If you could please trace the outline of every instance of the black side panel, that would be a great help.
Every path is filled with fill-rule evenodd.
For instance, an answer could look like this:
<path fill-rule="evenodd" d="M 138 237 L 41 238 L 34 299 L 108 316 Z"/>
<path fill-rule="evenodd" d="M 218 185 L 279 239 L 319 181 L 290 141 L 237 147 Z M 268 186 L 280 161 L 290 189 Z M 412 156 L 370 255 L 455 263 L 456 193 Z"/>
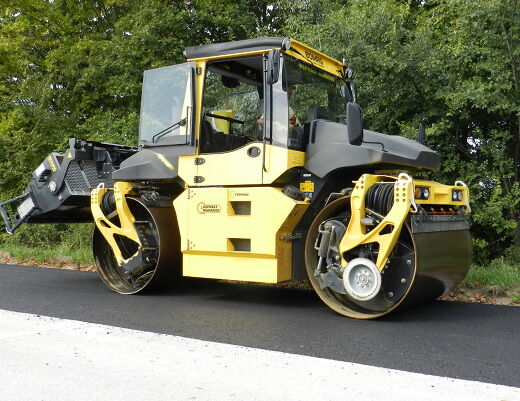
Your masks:
<path fill-rule="evenodd" d="M 396 165 L 405 168 L 417 168 L 438 169 L 440 160 L 438 154 L 427 147 L 417 142 L 403 137 L 383 134 L 363 129 L 363 142 L 357 146 L 349 143 L 346 125 L 323 120 L 311 121 L 309 142 L 307 146 L 307 160 L 304 168 L 322 178 L 331 172 L 338 169 L 375 165 Z"/>
<path fill-rule="evenodd" d="M 114 180 L 123 181 L 181 181 L 178 177 L 178 158 L 182 155 L 189 155 L 194 153 L 194 147 L 187 145 L 183 146 L 179 145 L 171 145 L 169 146 L 161 146 L 149 147 L 142 149 L 137 153 L 123 162 L 118 170 L 114 172 L 112 176 Z"/>

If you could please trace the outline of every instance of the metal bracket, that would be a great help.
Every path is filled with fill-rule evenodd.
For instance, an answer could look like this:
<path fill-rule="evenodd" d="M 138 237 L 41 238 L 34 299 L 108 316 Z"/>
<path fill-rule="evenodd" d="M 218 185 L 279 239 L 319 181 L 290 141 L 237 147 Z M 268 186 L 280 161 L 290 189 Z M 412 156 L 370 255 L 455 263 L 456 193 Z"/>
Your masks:
<path fill-rule="evenodd" d="M 118 244 L 115 239 L 115 235 L 126 237 L 135 242 L 141 247 L 142 243 L 135 225 L 135 218 L 130 210 L 127 202 L 126 195 L 135 194 L 134 185 L 127 182 L 120 181 L 115 183 L 114 188 L 114 194 L 117 214 L 119 217 L 119 226 L 110 221 L 101 208 L 103 196 L 111 189 L 98 187 L 91 192 L 91 210 L 94 218 L 94 222 L 101 233 L 105 238 L 112 249 L 115 258 L 119 266 L 127 262 L 137 254 L 132 255 L 130 258 L 125 259 Z"/>
<path fill-rule="evenodd" d="M 346 188 L 344 188 L 339 192 L 335 193 L 335 192 L 329 194 L 324 204 L 324 207 L 330 203 L 332 201 L 340 198 L 344 196 L 352 194 L 353 188 L 349 187 Z"/>
<path fill-rule="evenodd" d="M 6 230 L 9 234 L 13 234 L 16 229 L 31 216 L 32 212 L 36 209 L 36 207 L 29 193 L 25 193 L 21 195 L 4 202 L 0 202 L 0 213 L 4 221 L 5 227 L 6 225 Z M 28 211 L 22 216 L 17 219 L 16 217 L 13 219 L 10 218 L 7 211 L 4 206 L 5 206 L 14 202 L 20 202 L 19 207 L 25 203 L 29 199 L 31 204 Z"/>
<path fill-rule="evenodd" d="M 328 287 L 335 291 L 336 293 L 343 294 L 347 294 L 347 293 L 344 287 L 342 279 L 334 272 L 331 271 L 326 273 L 322 273 L 316 278 L 319 284 L 321 289 Z"/>
<path fill-rule="evenodd" d="M 412 183 L 413 181 L 412 177 L 409 175 L 405 173 L 399 173 L 397 181 L 399 181 L 408 183 Z M 413 209 L 413 212 L 416 213 L 418 212 L 418 208 L 416 202 L 415 204 L 415 199 L 413 195 L 410 198 L 410 205 Z"/>
<path fill-rule="evenodd" d="M 380 221 L 378 225 L 368 232 L 366 232 L 366 226 L 360 223 L 365 216 L 365 198 L 369 188 L 374 185 L 384 181 L 385 178 L 393 178 L 384 176 L 365 174 L 359 178 L 353 191 L 351 197 L 351 211 L 352 215 L 346 232 L 340 242 L 339 246 L 340 254 L 347 252 L 362 244 L 379 243 L 379 251 L 377 257 L 376 265 L 379 271 L 382 271 L 390 254 L 396 243 L 405 220 L 410 211 L 411 199 L 413 196 L 413 183 L 412 179 L 408 174 L 402 173 L 397 178 L 394 184 L 394 203 L 387 215 Z M 385 231 L 389 226 L 390 232 Z M 412 203 L 416 207 L 415 202 Z"/>

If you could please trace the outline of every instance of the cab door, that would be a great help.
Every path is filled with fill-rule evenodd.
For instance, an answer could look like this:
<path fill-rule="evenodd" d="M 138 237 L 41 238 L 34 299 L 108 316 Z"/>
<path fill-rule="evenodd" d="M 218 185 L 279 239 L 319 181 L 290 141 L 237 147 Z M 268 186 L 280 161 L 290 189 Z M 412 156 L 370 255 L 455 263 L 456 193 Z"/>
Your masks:
<path fill-rule="evenodd" d="M 263 55 L 257 55 L 231 60 L 220 60 L 208 62 L 205 78 L 199 141 L 199 157 L 195 160 L 197 173 L 193 184 L 202 186 L 253 185 L 262 185 L 262 170 L 264 159 L 263 154 L 264 148 L 262 140 L 264 131 L 263 102 Z"/>

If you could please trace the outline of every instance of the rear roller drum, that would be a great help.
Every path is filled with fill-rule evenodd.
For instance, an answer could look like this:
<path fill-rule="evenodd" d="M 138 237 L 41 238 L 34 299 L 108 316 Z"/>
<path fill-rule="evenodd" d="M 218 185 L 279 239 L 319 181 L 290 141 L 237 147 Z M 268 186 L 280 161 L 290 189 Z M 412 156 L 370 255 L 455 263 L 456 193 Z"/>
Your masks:
<path fill-rule="evenodd" d="M 142 246 L 126 237 L 116 236 L 116 241 L 124 258 L 132 258 L 120 267 L 109 244 L 98 229 L 95 229 L 93 237 L 93 253 L 98 272 L 103 282 L 113 291 L 123 294 L 132 294 L 151 289 L 171 282 L 180 275 L 180 241 L 176 218 L 173 208 L 167 208 L 147 207 L 140 199 L 132 198 L 127 198 L 129 208 L 136 221 L 135 225 L 141 240 Z M 118 217 L 115 213 L 110 219 L 114 224 L 119 225 Z"/>

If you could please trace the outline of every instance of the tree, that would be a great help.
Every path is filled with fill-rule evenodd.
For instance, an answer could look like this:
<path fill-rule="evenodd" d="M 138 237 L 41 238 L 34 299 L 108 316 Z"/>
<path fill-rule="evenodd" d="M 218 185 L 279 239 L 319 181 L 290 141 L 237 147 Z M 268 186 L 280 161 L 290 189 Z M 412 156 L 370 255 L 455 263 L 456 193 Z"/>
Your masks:
<path fill-rule="evenodd" d="M 0 0 L 0 196 L 4 199 L 19 194 L 26 184 L 30 173 L 49 152 L 64 149 L 68 137 L 135 144 L 137 131 L 141 79 L 143 70 L 183 62 L 182 50 L 187 46 L 272 35 L 290 35 L 348 63 L 355 71 L 360 101 L 367 127 L 381 132 L 415 138 L 419 122 L 426 121 L 428 144 L 442 155 L 441 170 L 427 176 L 446 183 L 461 179 L 470 185 L 474 212 L 473 232 L 479 256 L 483 260 L 500 255 L 512 244 L 520 245 L 520 0 L 491 0 L 484 2 L 469 0 L 195 0 L 139 0 L 132 2 L 121 0 L 92 0 L 80 2 L 73 0 Z"/>
<path fill-rule="evenodd" d="M 378 131 L 415 138 L 419 122 L 427 121 L 428 144 L 440 153 L 443 157 L 440 172 L 428 175 L 444 183 L 460 179 L 470 184 L 474 211 L 474 232 L 479 258 L 500 256 L 510 244 L 520 245 L 519 167 L 520 111 L 519 77 L 520 73 L 520 13 L 518 0 L 494 0 L 482 3 L 469 0 L 406 1 L 384 0 L 353 0 L 331 7 L 304 25 L 295 17 L 289 18 L 286 31 L 339 58 L 344 57 L 355 72 L 367 126 Z M 300 5 L 305 6 L 316 2 L 300 1 Z"/>
<path fill-rule="evenodd" d="M 127 144 L 136 144 L 142 74 L 143 70 L 182 62 L 184 47 L 214 42 L 244 39 L 278 27 L 283 21 L 283 16 L 266 1 L 256 0 L 253 8 L 250 1 L 214 0 L 184 0 L 180 1 L 144 0 L 129 2 L 122 0 L 92 0 L 79 2 L 75 0 L 0 0 L 0 199 L 8 199 L 21 193 L 29 180 L 30 174 L 50 152 L 64 150 L 69 137 Z"/>

